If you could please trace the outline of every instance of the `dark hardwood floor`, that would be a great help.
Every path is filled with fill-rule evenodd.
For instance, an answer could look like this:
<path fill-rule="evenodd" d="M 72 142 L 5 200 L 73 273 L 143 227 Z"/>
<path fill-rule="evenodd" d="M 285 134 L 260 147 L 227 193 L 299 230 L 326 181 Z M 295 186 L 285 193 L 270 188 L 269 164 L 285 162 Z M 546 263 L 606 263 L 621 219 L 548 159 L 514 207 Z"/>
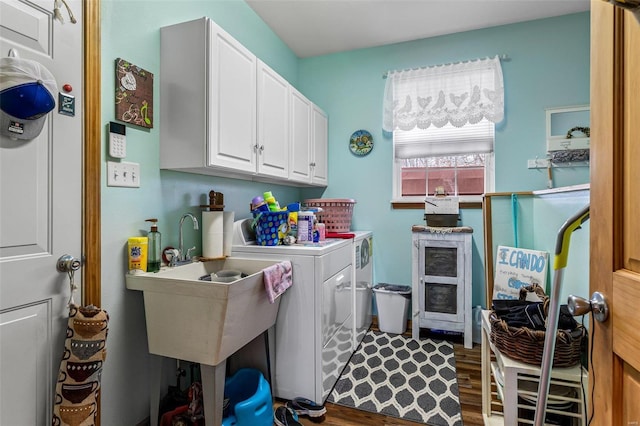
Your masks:
<path fill-rule="evenodd" d="M 474 344 L 472 349 L 465 349 L 460 339 L 454 337 L 451 341 L 454 346 L 459 393 L 464 426 L 483 426 L 483 421 L 481 409 L 482 400 L 481 377 L 481 350 L 479 344 Z M 307 417 L 300 417 L 300 423 L 307 426 L 414 426 L 418 423 L 398 419 L 394 417 L 385 416 L 345 407 L 336 404 L 326 403 L 327 414 L 321 418 L 312 420 Z M 284 401 L 277 400 L 273 407 L 283 405 Z M 410 325 L 405 334 L 410 335 Z M 374 323 L 374 330 L 377 325 Z"/>

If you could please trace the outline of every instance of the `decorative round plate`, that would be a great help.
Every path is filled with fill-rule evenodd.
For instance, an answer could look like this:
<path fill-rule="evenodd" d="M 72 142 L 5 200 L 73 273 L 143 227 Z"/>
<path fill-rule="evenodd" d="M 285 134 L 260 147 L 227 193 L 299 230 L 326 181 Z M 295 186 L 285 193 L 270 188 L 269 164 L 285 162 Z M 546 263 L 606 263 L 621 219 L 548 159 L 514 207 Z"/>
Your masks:
<path fill-rule="evenodd" d="M 368 154 L 372 150 L 373 146 L 373 140 L 372 136 L 368 131 L 364 130 L 357 130 L 351 135 L 350 140 L 349 147 L 351 152 L 356 155 L 360 156 L 364 156 Z"/>

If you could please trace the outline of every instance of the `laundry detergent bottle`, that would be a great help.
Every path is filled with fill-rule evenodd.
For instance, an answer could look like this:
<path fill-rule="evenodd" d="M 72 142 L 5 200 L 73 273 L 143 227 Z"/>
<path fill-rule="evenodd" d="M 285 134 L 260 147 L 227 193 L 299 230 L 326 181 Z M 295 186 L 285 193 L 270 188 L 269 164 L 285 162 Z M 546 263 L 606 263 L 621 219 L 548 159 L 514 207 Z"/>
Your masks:
<path fill-rule="evenodd" d="M 162 252 L 161 251 L 161 234 L 158 230 L 157 223 L 158 219 L 153 218 L 145 220 L 152 223 L 150 231 L 148 233 L 148 245 L 147 268 L 147 272 L 158 272 L 160 269 Z"/>

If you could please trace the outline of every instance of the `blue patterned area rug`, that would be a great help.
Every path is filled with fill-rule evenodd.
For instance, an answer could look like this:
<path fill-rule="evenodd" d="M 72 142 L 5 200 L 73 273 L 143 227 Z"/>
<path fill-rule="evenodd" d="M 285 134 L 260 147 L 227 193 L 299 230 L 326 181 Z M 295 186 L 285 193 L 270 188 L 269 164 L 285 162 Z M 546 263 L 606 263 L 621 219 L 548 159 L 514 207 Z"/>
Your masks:
<path fill-rule="evenodd" d="M 327 400 L 336 404 L 434 426 L 462 425 L 462 419 L 455 365 L 454 349 L 452 343 L 424 338 L 417 342 L 406 336 L 369 330 L 361 344 L 350 360 Z"/>

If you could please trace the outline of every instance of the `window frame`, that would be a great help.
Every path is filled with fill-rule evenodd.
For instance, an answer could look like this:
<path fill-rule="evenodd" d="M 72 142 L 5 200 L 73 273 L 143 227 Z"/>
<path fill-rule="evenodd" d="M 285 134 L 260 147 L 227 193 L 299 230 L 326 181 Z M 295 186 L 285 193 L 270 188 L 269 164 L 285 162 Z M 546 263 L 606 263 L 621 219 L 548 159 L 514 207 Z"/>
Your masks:
<path fill-rule="evenodd" d="M 391 204 L 407 204 L 424 203 L 425 196 L 402 196 L 402 159 L 399 159 L 392 155 L 393 169 L 392 195 Z M 485 188 L 483 194 L 473 195 L 459 195 L 459 203 L 481 203 L 485 193 L 492 193 L 495 189 L 495 148 L 493 152 L 485 153 L 485 166 L 484 170 Z M 395 151 L 395 141 L 394 143 L 394 153 Z"/>

